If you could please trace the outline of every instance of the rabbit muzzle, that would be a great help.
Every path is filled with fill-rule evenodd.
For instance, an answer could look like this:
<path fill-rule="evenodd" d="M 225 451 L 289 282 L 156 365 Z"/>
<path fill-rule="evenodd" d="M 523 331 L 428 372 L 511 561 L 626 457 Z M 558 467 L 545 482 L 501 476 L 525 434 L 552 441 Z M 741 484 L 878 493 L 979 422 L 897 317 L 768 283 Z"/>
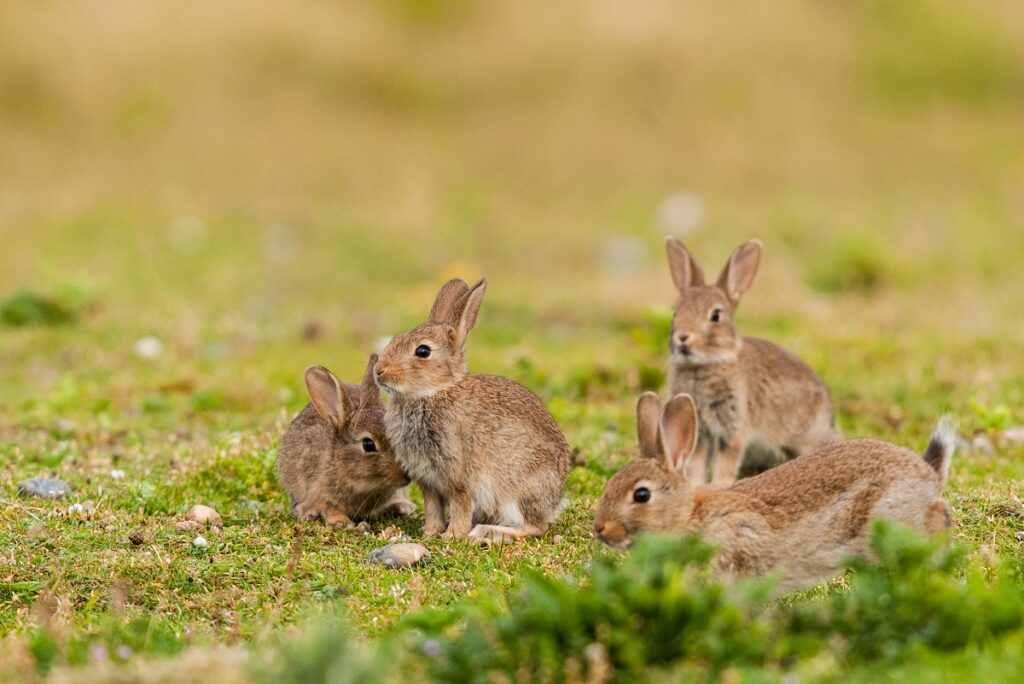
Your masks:
<path fill-rule="evenodd" d="M 374 367 L 374 380 L 378 386 L 390 392 L 394 390 L 394 372 L 391 367 L 379 361 Z"/>
<path fill-rule="evenodd" d="M 601 542 L 614 548 L 621 549 L 625 549 L 632 545 L 632 540 L 626 529 L 620 522 L 613 520 L 606 520 L 596 519 L 594 523 L 594 528 L 596 535 Z"/>

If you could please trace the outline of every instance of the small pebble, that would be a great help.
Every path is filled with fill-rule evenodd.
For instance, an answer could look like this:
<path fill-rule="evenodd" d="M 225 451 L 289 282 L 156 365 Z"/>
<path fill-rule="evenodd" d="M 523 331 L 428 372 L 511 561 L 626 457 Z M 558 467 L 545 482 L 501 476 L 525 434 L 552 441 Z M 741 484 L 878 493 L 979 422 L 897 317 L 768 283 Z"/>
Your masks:
<path fill-rule="evenodd" d="M 200 535 L 196 537 L 193 541 L 193 545 L 199 548 L 207 548 L 209 545 L 208 541 Z"/>
<path fill-rule="evenodd" d="M 990 455 L 994 453 L 994 448 L 991 440 L 987 434 L 981 431 L 972 438 L 972 448 L 974 452 Z"/>
<path fill-rule="evenodd" d="M 1015 444 L 1020 444 L 1024 443 L 1024 426 L 1017 426 L 1006 429 L 1002 432 L 1001 437 L 1002 441 Z"/>
<path fill-rule="evenodd" d="M 218 530 L 222 529 L 222 519 L 218 512 L 211 507 L 203 505 L 194 505 L 187 514 L 186 518 L 201 525 L 207 525 L 213 529 Z"/>
<path fill-rule="evenodd" d="M 642 271 L 646 266 L 647 251 L 645 245 L 637 238 L 625 235 L 616 235 L 606 238 L 600 248 L 599 259 L 603 271 L 611 275 L 622 276 L 628 276 Z"/>
<path fill-rule="evenodd" d="M 183 520 L 175 523 L 175 528 L 180 531 L 187 532 L 196 532 L 203 528 L 201 524 L 192 520 Z"/>
<path fill-rule="evenodd" d="M 69 434 L 74 433 L 77 429 L 77 425 L 74 421 L 64 418 L 58 418 L 54 420 L 53 427 L 56 432 L 64 434 Z"/>
<path fill-rule="evenodd" d="M 75 503 L 68 507 L 68 513 L 82 513 L 85 509 L 81 503 Z"/>
<path fill-rule="evenodd" d="M 372 532 L 371 528 L 368 522 L 362 521 L 356 525 L 354 530 L 363 536 L 369 536 Z"/>
<path fill-rule="evenodd" d="M 144 542 L 144 538 L 142 534 L 137 530 L 130 532 L 128 539 L 135 546 L 141 546 Z"/>
<path fill-rule="evenodd" d="M 20 496 L 35 496 L 45 498 L 56 498 L 64 496 L 68 494 L 72 491 L 71 485 L 61 479 L 47 478 L 30 478 L 19 483 L 18 488 Z"/>
<path fill-rule="evenodd" d="M 124 478 L 125 474 L 124 470 L 119 469 L 115 469 L 110 472 L 110 477 L 115 480 L 120 480 Z"/>
<path fill-rule="evenodd" d="M 134 353 L 140 358 L 150 360 L 156 359 L 162 354 L 163 348 L 163 344 L 160 339 L 153 336 L 146 336 L 139 339 L 135 344 L 133 348 Z"/>
<path fill-rule="evenodd" d="M 420 544 L 410 543 L 401 543 L 397 544 L 390 544 L 384 547 L 371 551 L 368 555 L 370 561 L 381 564 L 388 568 L 393 569 L 411 567 L 425 560 L 430 560 L 430 554 L 426 547 Z"/>
<path fill-rule="evenodd" d="M 705 201 L 698 195 L 683 190 L 666 196 L 660 204 L 657 210 L 657 229 L 659 233 L 668 232 L 678 236 L 684 236 L 697 232 L 703 225 L 707 212 Z"/>
<path fill-rule="evenodd" d="M 552 539 L 553 543 L 557 544 L 562 542 L 564 538 L 563 535 L 558 534 L 560 535 L 555 535 Z"/>
<path fill-rule="evenodd" d="M 1014 536 L 1017 541 L 1024 541 L 1024 530 L 1020 531 L 1017 531 Z"/>

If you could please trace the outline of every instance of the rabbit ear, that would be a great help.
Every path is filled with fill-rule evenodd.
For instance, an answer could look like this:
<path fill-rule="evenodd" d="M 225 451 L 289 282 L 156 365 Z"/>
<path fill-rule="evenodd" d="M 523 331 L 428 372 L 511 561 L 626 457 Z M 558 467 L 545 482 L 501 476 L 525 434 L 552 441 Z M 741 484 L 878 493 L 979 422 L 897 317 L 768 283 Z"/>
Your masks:
<path fill-rule="evenodd" d="M 436 297 L 429 316 L 429 323 L 445 323 L 450 322 L 456 305 L 469 289 L 468 283 L 459 278 L 454 278 L 444 284 Z"/>
<path fill-rule="evenodd" d="M 379 358 L 377 354 L 372 354 L 369 358 L 360 387 L 361 403 L 380 403 L 380 390 L 375 381 L 374 370 L 376 364 Z"/>
<path fill-rule="evenodd" d="M 660 424 L 660 432 L 662 443 L 664 447 L 664 461 L 667 468 L 683 475 L 686 461 L 696 448 L 698 420 L 695 405 L 691 397 L 685 394 L 678 394 L 667 403 L 662 414 Z"/>
<path fill-rule="evenodd" d="M 738 303 L 741 296 L 748 290 L 752 283 L 759 267 L 763 246 L 759 240 L 749 240 L 736 249 L 731 256 L 720 276 L 717 284 L 734 304 Z"/>
<path fill-rule="evenodd" d="M 317 365 L 311 365 L 305 371 L 305 381 L 307 389 L 316 410 L 322 417 L 338 427 L 343 425 L 347 414 L 346 399 L 340 384 L 334 375 L 324 367 Z"/>
<path fill-rule="evenodd" d="M 476 284 L 460 301 L 456 307 L 458 318 L 456 325 L 457 331 L 457 346 L 462 347 L 469 333 L 475 324 L 487 285 L 487 280 L 483 279 Z"/>
<path fill-rule="evenodd" d="M 681 292 L 687 288 L 701 286 L 705 284 L 703 272 L 687 249 L 675 237 L 666 237 L 666 250 L 671 274 L 677 289 Z"/>
<path fill-rule="evenodd" d="M 645 392 L 639 399 L 637 405 L 637 429 L 640 453 L 643 458 L 661 458 L 661 444 L 659 438 L 659 422 L 661 415 L 661 403 L 657 394 L 653 392 Z"/>

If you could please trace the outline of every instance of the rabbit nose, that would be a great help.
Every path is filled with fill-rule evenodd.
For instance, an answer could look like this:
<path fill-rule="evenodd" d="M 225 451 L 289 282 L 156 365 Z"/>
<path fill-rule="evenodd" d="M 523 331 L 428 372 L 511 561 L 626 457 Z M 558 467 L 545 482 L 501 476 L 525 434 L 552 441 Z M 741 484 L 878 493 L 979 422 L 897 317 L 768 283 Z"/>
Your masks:
<path fill-rule="evenodd" d="M 595 533 L 600 536 L 604 530 L 606 526 L 604 522 L 595 521 L 594 526 Z"/>
<path fill-rule="evenodd" d="M 691 336 L 685 333 L 681 333 L 676 335 L 676 342 L 678 346 L 683 346 Z"/>

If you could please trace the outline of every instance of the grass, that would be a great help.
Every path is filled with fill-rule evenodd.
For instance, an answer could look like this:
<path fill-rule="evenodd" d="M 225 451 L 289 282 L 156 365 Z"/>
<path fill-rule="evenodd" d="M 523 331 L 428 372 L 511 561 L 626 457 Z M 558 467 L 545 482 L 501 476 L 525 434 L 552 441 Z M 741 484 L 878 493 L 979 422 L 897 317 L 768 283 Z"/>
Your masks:
<path fill-rule="evenodd" d="M 594 504 L 608 476 L 634 455 L 634 397 L 663 383 L 670 285 L 660 244 L 665 233 L 678 232 L 712 273 L 743 239 L 756 236 L 767 245 L 762 269 L 740 312 L 741 332 L 777 341 L 806 359 L 830 384 L 845 434 L 879 437 L 920 449 L 941 413 L 955 414 L 966 437 L 985 430 L 995 450 L 957 453 L 949 489 L 958 539 L 986 559 L 1014 567 L 1024 562 L 1023 446 L 999 441 L 1000 430 L 1024 423 L 1024 274 L 1022 84 L 1024 13 L 1011 2 L 921 1 L 897 10 L 873 1 L 842 6 L 793 0 L 759 7 L 649 1 L 627 12 L 612 4 L 356 2 L 304 6 L 268 1 L 255 13 L 243 2 L 191 8 L 172 3 L 89 12 L 80 4 L 7 4 L 0 11 L 0 461 L 0 635 L 10 656 L 0 672 L 17 679 L 48 663 L 99 676 L 116 660 L 152 679 L 168 668 L 201 667 L 203 653 L 231 653 L 295 636 L 312 616 L 343 612 L 359 640 L 387 639 L 405 614 L 514 591 L 527 569 L 575 582 L 603 555 L 588 532 Z M 421 519 L 379 521 L 368 538 L 291 520 L 274 475 L 275 447 L 288 421 L 305 403 L 300 370 L 316 361 L 353 380 L 380 339 L 424 318 L 436 286 L 454 274 L 492 283 L 469 348 L 473 369 L 513 376 L 544 398 L 582 458 L 569 480 L 570 507 L 546 538 L 498 550 L 427 540 L 435 559 L 417 571 L 389 572 L 363 561 L 388 525 L 417 537 Z M 203 550 L 173 526 L 195 502 L 213 505 L 226 519 Z M 18 499 L 16 482 L 38 474 L 60 476 L 76 488 L 67 501 Z M 680 194 L 697 199 L 705 217 L 683 227 L 662 216 L 661 203 Z M 162 354 L 142 359 L 132 349 L 146 335 L 161 340 Z M 963 653 L 956 671 L 990 668 L 989 656 Z M 891 663 L 859 677 L 901 677 Z M 245 669 L 225 654 L 223 680 Z"/>

